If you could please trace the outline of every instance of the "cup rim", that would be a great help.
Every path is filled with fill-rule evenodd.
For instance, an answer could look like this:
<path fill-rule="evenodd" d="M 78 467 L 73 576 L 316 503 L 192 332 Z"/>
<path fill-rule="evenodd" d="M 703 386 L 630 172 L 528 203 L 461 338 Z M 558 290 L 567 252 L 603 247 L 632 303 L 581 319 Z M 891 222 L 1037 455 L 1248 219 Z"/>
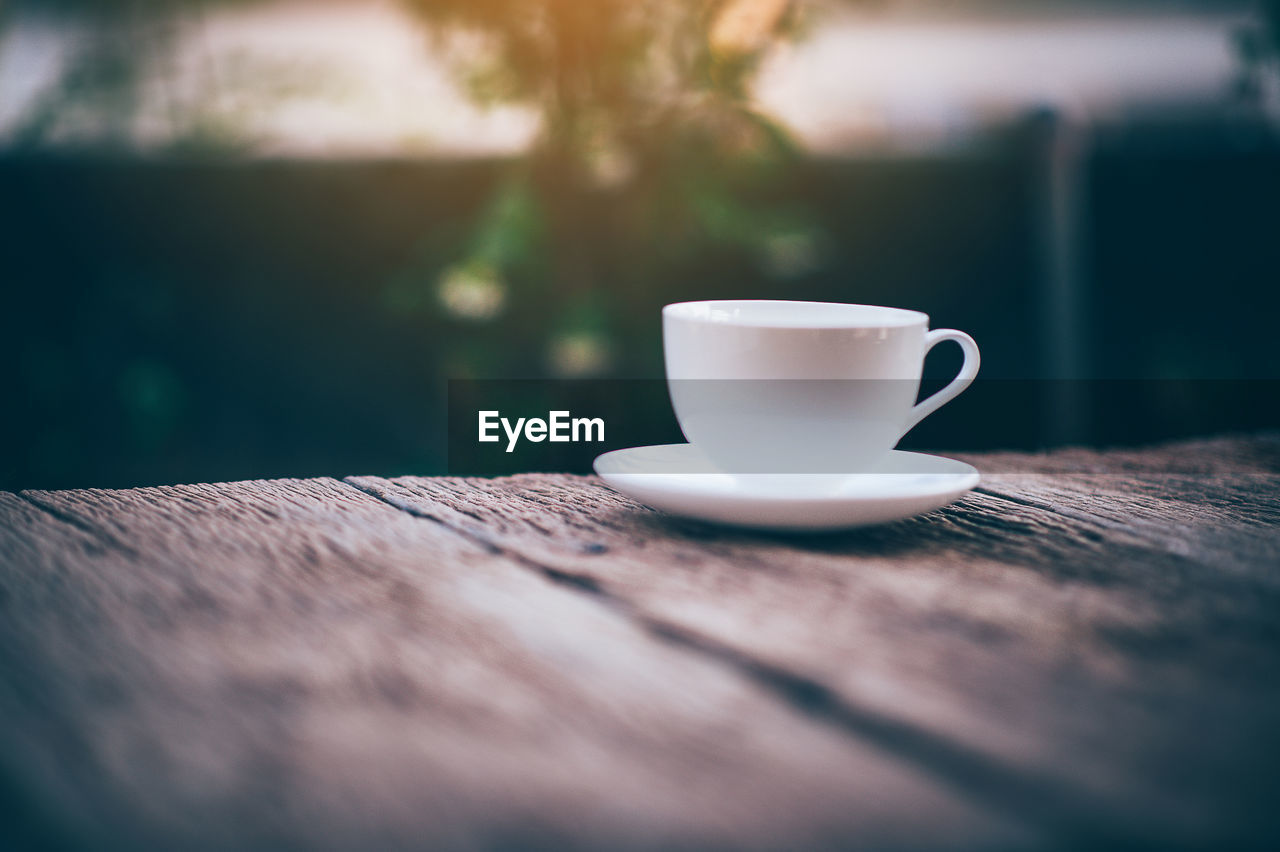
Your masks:
<path fill-rule="evenodd" d="M 929 316 L 923 312 L 895 307 L 849 303 L 795 300 L 733 299 L 729 300 L 701 300 L 672 303 L 663 307 L 663 317 L 699 323 L 737 327 L 780 329 L 819 329 L 823 330 L 900 327 L 928 324 Z"/>

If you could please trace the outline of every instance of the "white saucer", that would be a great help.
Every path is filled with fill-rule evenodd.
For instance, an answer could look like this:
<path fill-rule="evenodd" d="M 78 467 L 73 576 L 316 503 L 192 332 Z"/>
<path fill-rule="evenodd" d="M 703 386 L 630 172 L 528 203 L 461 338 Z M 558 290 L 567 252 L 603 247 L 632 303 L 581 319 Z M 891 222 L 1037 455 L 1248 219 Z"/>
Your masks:
<path fill-rule="evenodd" d="M 719 471 L 689 443 L 628 448 L 605 453 L 595 460 L 594 469 L 604 482 L 621 493 L 664 512 L 716 523 L 788 531 L 814 531 L 843 529 L 903 519 L 947 505 L 978 485 L 979 472 L 968 464 L 943 457 L 892 450 L 875 472 L 852 474 L 727 474 Z"/>

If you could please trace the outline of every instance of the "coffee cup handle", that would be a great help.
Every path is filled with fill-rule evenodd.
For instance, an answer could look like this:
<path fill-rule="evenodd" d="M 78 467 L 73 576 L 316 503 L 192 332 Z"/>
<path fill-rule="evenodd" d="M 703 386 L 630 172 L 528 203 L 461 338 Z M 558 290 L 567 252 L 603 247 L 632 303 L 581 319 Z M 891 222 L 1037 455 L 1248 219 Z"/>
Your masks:
<path fill-rule="evenodd" d="M 910 431 L 922 420 L 967 389 L 977 375 L 980 365 L 980 355 L 978 347 L 972 337 L 961 331 L 953 329 L 938 329 L 927 332 L 925 339 L 925 355 L 937 344 L 947 340 L 953 340 L 960 345 L 964 353 L 964 361 L 958 374 L 948 385 L 932 395 L 916 404 L 911 410 L 903 434 Z"/>

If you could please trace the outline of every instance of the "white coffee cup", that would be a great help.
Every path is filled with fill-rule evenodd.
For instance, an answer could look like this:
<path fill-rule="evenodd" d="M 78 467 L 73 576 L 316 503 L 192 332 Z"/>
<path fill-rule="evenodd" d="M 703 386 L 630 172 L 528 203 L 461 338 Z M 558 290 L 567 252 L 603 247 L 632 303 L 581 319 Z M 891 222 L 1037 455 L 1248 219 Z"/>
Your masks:
<path fill-rule="evenodd" d="M 733 473 L 851 473 L 871 471 L 913 426 L 967 388 L 979 371 L 979 348 L 969 335 L 953 329 L 928 330 L 928 315 L 912 310 L 854 304 L 766 300 L 723 300 L 675 303 L 663 309 L 664 356 L 669 389 L 675 413 L 685 437 L 721 469 Z M 926 352 L 944 339 L 957 341 L 964 351 L 964 362 L 956 378 L 938 393 L 916 403 Z"/>

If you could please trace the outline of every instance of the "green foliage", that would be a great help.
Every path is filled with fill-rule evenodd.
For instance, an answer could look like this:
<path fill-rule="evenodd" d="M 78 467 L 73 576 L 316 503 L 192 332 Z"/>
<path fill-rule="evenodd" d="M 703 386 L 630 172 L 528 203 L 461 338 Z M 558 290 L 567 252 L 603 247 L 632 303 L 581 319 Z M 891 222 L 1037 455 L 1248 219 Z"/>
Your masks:
<path fill-rule="evenodd" d="M 751 83 L 770 48 L 800 30 L 799 4 L 783 0 L 405 0 L 427 26 L 433 46 L 450 61 L 459 81 L 479 104 L 515 103 L 534 109 L 542 120 L 539 138 L 475 224 L 466 252 L 433 281 L 419 271 L 421 286 L 439 288 L 439 300 L 420 300 L 463 322 L 469 340 L 480 334 L 474 323 L 490 321 L 514 357 L 504 368 L 576 375 L 618 368 L 616 352 L 628 348 L 635 315 L 654 285 L 711 249 L 753 258 L 784 277 L 812 264 L 819 238 L 806 212 L 748 198 L 754 190 L 785 175 L 798 153 L 786 129 L 751 102 Z M 542 329 L 543 339 L 527 339 L 528 328 Z M 501 290 L 503 309 L 487 310 Z M 403 277 L 391 286 L 402 293 Z"/>
<path fill-rule="evenodd" d="M 752 101 L 752 81 L 772 48 L 805 28 L 800 0 L 401 0 L 423 26 L 435 53 L 446 60 L 477 105 L 519 104 L 538 113 L 540 135 L 478 211 L 459 212 L 459 232 L 424 234 L 421 249 L 384 283 L 382 306 L 399 322 L 445 329 L 435 348 L 466 370 L 585 373 L 621 367 L 615 353 L 630 351 L 654 285 L 711 256 L 757 267 L 780 281 L 805 272 L 819 259 L 823 238 L 806 210 L 769 201 L 768 185 L 784 180 L 799 156 L 788 131 Z M 63 78 L 27 116 L 18 143 L 39 147 L 81 117 L 105 127 L 105 144 L 128 148 L 150 62 L 162 63 L 185 16 L 203 14 L 207 7 L 247 4 L 263 0 L 60 0 L 40 7 L 95 21 L 96 35 Z M 249 143 L 232 113 L 174 115 L 176 136 L 168 151 L 200 156 L 238 151 Z M 253 91 L 267 92 L 283 78 L 267 69 L 253 70 Z M 458 353 L 506 352 L 503 360 Z"/>

